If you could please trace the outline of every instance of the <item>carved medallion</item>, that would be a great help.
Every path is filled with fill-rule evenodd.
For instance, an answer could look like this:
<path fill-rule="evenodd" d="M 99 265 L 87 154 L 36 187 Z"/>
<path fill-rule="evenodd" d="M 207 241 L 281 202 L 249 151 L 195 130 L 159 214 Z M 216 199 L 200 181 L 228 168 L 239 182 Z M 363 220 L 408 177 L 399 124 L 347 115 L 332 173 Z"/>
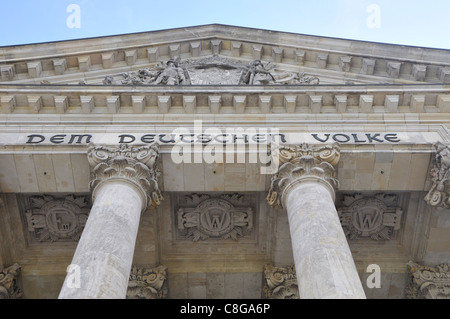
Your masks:
<path fill-rule="evenodd" d="M 237 200 L 234 198 L 226 199 L 226 195 L 221 198 L 211 198 L 207 195 L 203 195 L 203 200 L 194 207 L 183 207 L 178 209 L 177 214 L 177 226 L 179 233 L 182 237 L 196 241 L 210 239 L 208 238 L 225 239 L 230 238 L 236 240 L 240 237 L 244 236 L 253 229 L 253 217 L 254 215 L 252 207 L 235 207 L 232 202 Z M 202 198 L 198 195 L 192 195 L 198 198 Z"/>
<path fill-rule="evenodd" d="M 289 266 L 284 268 L 271 266 L 272 265 L 266 265 L 264 269 L 264 288 L 263 286 L 264 297 L 267 299 L 299 299 L 299 292 L 297 279 L 296 272 L 294 266 Z"/>
<path fill-rule="evenodd" d="M 30 231 L 31 241 L 44 242 L 67 241 L 78 241 L 86 223 L 89 213 L 89 202 L 87 196 L 77 196 L 71 195 L 61 198 L 57 198 L 53 196 L 43 195 L 45 196 L 33 196 L 28 199 L 29 206 L 25 214 L 29 233 Z"/>
<path fill-rule="evenodd" d="M 167 282 L 167 266 L 159 266 L 154 268 L 133 266 L 131 270 L 126 297 L 128 299 L 163 299 L 167 298 L 168 291 Z"/>
<path fill-rule="evenodd" d="M 406 297 L 409 299 L 450 299 L 450 264 L 442 264 L 435 267 L 429 267 L 417 264 L 412 261 L 408 263 L 410 282 L 406 289 Z"/>
<path fill-rule="evenodd" d="M 361 239 L 386 240 L 390 239 L 393 235 L 400 227 L 400 222 L 402 214 L 402 209 L 395 207 L 397 200 L 397 195 L 378 194 L 373 197 L 365 197 L 360 194 L 354 195 L 344 195 L 343 206 L 338 209 L 338 212 L 344 231 L 349 239 Z"/>

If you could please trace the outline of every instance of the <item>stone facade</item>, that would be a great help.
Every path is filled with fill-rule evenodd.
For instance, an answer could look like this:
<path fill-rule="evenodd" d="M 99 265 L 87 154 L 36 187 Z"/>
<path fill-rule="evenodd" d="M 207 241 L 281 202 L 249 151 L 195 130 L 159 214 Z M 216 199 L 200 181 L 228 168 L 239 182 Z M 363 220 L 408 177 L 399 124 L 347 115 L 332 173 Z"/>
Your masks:
<path fill-rule="evenodd" d="M 153 299 L 222 298 L 448 298 L 447 270 L 450 259 L 450 225 L 448 180 L 450 133 L 449 51 L 318 37 L 220 25 L 209 25 L 136 34 L 0 48 L 0 295 L 4 298 L 141 298 Z"/>

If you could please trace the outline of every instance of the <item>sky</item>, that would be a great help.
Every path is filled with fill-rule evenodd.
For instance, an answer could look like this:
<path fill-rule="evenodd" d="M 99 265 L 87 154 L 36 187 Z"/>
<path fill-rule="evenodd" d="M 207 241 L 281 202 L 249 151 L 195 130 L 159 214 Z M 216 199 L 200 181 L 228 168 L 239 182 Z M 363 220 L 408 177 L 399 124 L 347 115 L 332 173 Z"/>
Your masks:
<path fill-rule="evenodd" d="M 139 0 L 1 0 L 0 35 L 0 46 L 5 46 L 86 38 L 159 30 L 216 23 L 229 25 L 320 36 L 425 47 L 450 49 L 450 0 L 238 0 L 219 1 L 215 0 L 173 0 L 169 1 Z"/>

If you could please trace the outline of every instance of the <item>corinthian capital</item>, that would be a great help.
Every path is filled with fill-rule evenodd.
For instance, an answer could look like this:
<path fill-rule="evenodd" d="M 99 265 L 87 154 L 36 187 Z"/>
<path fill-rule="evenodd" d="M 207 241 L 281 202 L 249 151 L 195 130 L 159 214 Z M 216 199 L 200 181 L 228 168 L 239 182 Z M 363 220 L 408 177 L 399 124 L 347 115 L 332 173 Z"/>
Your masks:
<path fill-rule="evenodd" d="M 430 172 L 432 183 L 431 187 L 425 198 L 428 204 L 434 207 L 441 207 L 450 208 L 450 147 L 439 142 L 437 142 L 434 146 L 436 150 L 435 159 L 433 167 Z"/>
<path fill-rule="evenodd" d="M 132 146 L 125 144 L 121 144 L 120 146 L 111 148 L 102 146 L 91 145 L 88 150 L 88 159 L 91 170 L 90 189 L 94 192 L 98 185 L 109 180 L 118 179 L 122 179 L 132 183 L 141 188 L 146 195 L 147 199 L 147 206 L 151 208 L 159 206 L 162 196 L 158 184 L 159 170 L 156 165 L 159 154 L 158 149 L 156 145 L 140 146 Z"/>
<path fill-rule="evenodd" d="M 335 177 L 335 169 L 340 157 L 340 149 L 337 144 L 318 146 L 311 146 L 307 144 L 301 144 L 303 145 L 281 146 L 278 152 L 275 156 L 278 156 L 279 169 L 272 177 L 271 186 L 268 195 L 266 199 L 269 205 L 282 208 L 284 199 L 290 188 L 297 183 L 304 181 L 309 181 L 313 180 L 323 182 L 331 189 L 334 195 L 334 191 L 338 186 L 338 181 Z"/>

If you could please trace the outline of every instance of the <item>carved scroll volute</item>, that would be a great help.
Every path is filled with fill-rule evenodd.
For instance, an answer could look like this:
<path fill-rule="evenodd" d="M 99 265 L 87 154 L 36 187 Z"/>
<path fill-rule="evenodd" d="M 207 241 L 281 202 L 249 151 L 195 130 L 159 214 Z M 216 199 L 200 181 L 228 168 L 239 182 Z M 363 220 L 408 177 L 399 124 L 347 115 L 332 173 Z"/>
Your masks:
<path fill-rule="evenodd" d="M 157 164 L 159 153 L 158 149 L 156 145 L 137 146 L 131 146 L 126 144 L 122 144 L 114 148 L 110 147 L 90 145 L 88 151 L 88 159 L 91 170 L 91 176 L 90 187 L 92 191 L 101 183 L 111 179 L 124 179 L 136 184 L 145 192 L 147 199 L 147 204 L 148 208 L 154 208 L 160 205 L 162 198 L 158 183 L 158 178 L 160 174 Z"/>
<path fill-rule="evenodd" d="M 431 179 L 432 185 L 424 200 L 431 206 L 435 207 L 439 207 L 450 208 L 450 147 L 439 142 L 434 145 L 436 152 L 434 160 L 434 164 L 430 172 Z"/>
<path fill-rule="evenodd" d="M 338 181 L 335 177 L 335 169 L 340 157 L 340 149 L 338 144 L 334 144 L 321 146 L 311 146 L 307 144 L 300 144 L 302 145 L 281 146 L 276 153 L 279 169 L 272 177 L 271 186 L 267 196 L 266 200 L 271 207 L 282 208 L 283 204 L 282 202 L 283 194 L 289 185 L 307 177 L 315 177 L 326 182 L 335 190 L 339 185 Z"/>

